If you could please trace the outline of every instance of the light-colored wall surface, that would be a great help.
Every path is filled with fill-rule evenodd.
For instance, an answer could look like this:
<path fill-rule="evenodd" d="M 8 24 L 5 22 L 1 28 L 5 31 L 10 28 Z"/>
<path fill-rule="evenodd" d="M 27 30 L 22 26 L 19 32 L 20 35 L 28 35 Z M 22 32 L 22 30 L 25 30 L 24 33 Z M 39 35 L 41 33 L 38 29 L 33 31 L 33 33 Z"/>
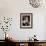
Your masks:
<path fill-rule="evenodd" d="M 46 40 L 46 28 L 44 27 L 46 27 L 45 23 L 46 25 L 45 21 L 46 15 L 45 17 L 46 13 L 46 6 L 45 6 L 38 8 L 34 8 L 29 4 L 29 0 L 0 0 L 0 19 L 4 17 L 4 16 L 8 17 L 12 17 L 13 18 L 12 23 L 12 25 L 10 31 L 7 32 L 11 34 L 9 35 L 13 35 L 11 36 L 15 38 L 14 39 L 16 38 L 16 40 L 28 40 L 30 36 L 31 38 L 35 33 L 37 35 L 37 39 L 42 40 Z M 31 29 L 21 29 L 20 26 L 20 13 L 33 13 L 33 28 Z M 2 30 L 0 28 L 0 39 L 4 39 L 3 34 L 4 34 Z"/>

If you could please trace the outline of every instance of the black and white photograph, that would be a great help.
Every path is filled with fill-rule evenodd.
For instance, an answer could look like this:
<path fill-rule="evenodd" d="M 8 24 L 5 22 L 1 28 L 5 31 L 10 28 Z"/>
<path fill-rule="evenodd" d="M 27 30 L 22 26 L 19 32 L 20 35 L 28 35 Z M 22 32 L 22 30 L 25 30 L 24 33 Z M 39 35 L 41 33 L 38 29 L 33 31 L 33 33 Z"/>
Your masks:
<path fill-rule="evenodd" d="M 32 13 L 20 13 L 20 28 L 32 28 L 32 20 L 33 18 L 32 15 L 33 17 Z"/>

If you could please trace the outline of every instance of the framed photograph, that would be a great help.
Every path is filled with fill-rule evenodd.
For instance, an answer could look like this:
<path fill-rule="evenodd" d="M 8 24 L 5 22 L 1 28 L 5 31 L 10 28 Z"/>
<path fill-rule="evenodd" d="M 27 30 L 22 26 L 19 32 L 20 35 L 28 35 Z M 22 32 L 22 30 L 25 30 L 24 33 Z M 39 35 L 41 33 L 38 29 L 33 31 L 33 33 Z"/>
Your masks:
<path fill-rule="evenodd" d="M 33 26 L 33 14 L 31 13 L 20 13 L 20 28 L 32 28 Z"/>

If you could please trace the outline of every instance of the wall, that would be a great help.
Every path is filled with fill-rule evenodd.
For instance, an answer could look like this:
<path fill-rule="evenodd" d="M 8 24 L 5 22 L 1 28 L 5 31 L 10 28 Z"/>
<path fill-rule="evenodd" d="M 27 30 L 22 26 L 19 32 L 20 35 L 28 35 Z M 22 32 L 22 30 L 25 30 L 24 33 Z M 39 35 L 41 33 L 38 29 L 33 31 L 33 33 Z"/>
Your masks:
<path fill-rule="evenodd" d="M 46 33 L 45 29 L 46 25 L 45 27 L 45 20 L 44 22 L 45 18 L 45 13 L 46 15 L 45 11 L 46 13 L 46 7 L 45 6 L 38 8 L 34 9 L 36 8 L 34 8 L 30 5 L 28 0 L 0 0 L 0 19 L 5 16 L 8 17 L 12 17 L 13 18 L 12 23 L 12 25 L 9 32 L 8 30 L 8 33 L 13 36 L 10 37 L 14 37 L 14 40 L 16 37 L 16 40 L 28 40 L 30 36 L 31 38 L 35 33 L 37 35 L 37 39 L 42 40 L 46 40 L 45 35 L 46 34 L 45 31 Z M 33 28 L 31 29 L 21 29 L 20 26 L 20 13 L 33 13 Z M 1 32 L 0 30 L 0 35 L 2 35 L 4 34 L 2 30 Z M 4 37 L 0 36 L 0 39 L 4 39 Z M 2 34 L 2 33 L 3 33 L 3 34 Z"/>

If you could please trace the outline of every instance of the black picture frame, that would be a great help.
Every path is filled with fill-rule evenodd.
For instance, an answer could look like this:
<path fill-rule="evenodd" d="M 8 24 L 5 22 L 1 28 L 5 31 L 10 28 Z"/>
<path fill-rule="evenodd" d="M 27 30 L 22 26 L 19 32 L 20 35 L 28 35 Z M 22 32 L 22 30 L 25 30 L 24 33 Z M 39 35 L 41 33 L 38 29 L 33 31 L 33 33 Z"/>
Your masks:
<path fill-rule="evenodd" d="M 33 27 L 33 14 L 31 13 L 20 13 L 20 28 L 28 28 L 26 29 L 31 28 Z"/>

